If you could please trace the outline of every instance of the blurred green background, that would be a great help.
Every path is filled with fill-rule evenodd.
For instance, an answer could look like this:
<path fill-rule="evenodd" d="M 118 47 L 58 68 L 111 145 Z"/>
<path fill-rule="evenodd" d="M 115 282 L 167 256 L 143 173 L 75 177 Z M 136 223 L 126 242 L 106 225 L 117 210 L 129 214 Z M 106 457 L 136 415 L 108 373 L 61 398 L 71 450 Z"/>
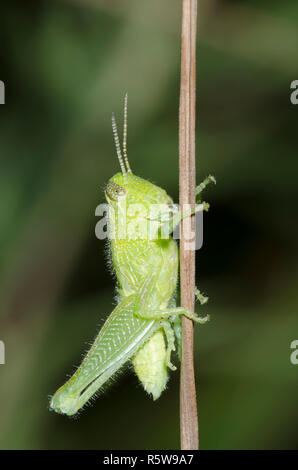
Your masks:
<path fill-rule="evenodd" d="M 69 419 L 48 411 L 48 398 L 74 369 L 114 304 L 114 283 L 105 263 L 105 244 L 95 238 L 95 207 L 104 200 L 103 189 L 108 178 L 118 171 L 110 120 L 111 111 L 115 111 L 121 126 L 124 92 L 129 94 L 128 152 L 133 171 L 161 186 L 178 201 L 178 125 L 180 30 L 180 0 L 124 0 L 12 1 L 1 4 L 1 37 L 0 78 L 6 84 L 6 104 L 0 107 L 0 239 L 1 253 L 0 276 L 0 338 L 6 344 L 6 364 L 0 367 L 0 449 L 179 449 L 179 372 L 172 374 L 168 389 L 156 404 L 147 397 L 129 370 L 77 419 Z M 290 364 L 290 341 L 298 339 L 297 190 L 297 130 L 298 108 L 290 104 L 290 83 L 298 78 L 297 61 L 298 27 L 298 1 L 269 0 L 200 0 L 199 4 L 197 180 L 214 173 L 219 184 L 205 192 L 212 209 L 204 217 L 204 246 L 197 254 L 198 286 L 211 297 L 207 309 L 213 320 L 206 326 L 196 329 L 195 355 L 200 423 L 200 444 L 202 449 L 277 449 L 298 448 L 298 367 Z"/>

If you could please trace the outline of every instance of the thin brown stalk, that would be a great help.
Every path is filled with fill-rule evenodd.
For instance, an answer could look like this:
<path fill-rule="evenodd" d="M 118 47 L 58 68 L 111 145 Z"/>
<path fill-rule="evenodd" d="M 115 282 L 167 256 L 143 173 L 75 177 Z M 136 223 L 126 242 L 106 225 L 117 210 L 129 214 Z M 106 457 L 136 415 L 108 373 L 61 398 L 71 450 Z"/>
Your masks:
<path fill-rule="evenodd" d="M 180 206 L 183 210 L 184 204 L 195 204 L 195 107 L 196 85 L 196 34 L 197 12 L 197 0 L 182 0 L 181 61 L 180 105 L 179 110 L 179 173 L 180 195 Z M 187 318 L 182 317 L 182 353 L 180 387 L 180 420 L 181 450 L 198 450 L 198 424 L 193 354 L 193 322 Z M 181 301 L 182 306 L 189 310 L 194 312 L 195 263 L 195 251 L 187 249 L 186 236 L 189 223 L 185 218 L 181 224 L 180 259 Z"/>

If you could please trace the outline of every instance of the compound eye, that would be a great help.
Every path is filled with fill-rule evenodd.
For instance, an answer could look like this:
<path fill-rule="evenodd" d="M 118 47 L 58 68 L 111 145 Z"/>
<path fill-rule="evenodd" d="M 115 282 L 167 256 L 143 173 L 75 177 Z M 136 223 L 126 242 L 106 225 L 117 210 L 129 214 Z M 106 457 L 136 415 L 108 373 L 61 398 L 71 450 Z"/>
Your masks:
<path fill-rule="evenodd" d="M 169 213 L 176 214 L 178 212 L 178 208 L 177 204 L 171 203 L 169 203 L 167 204 Z"/>
<path fill-rule="evenodd" d="M 121 186 L 111 181 L 110 181 L 107 186 L 107 188 L 106 192 L 109 198 L 116 201 L 117 200 L 122 197 L 126 195 L 126 189 Z"/>

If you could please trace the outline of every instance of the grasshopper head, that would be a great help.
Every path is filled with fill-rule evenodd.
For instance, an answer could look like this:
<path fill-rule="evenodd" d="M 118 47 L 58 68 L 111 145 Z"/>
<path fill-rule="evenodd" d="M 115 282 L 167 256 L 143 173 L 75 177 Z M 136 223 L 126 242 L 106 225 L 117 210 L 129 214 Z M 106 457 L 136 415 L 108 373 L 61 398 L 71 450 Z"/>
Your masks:
<path fill-rule="evenodd" d="M 173 203 L 172 199 L 167 195 L 166 191 L 150 182 L 133 174 L 131 171 L 124 174 L 118 173 L 111 178 L 108 183 L 105 194 L 109 204 L 116 205 L 125 198 L 127 205 L 134 204 L 165 204 L 169 205 Z"/>
<path fill-rule="evenodd" d="M 112 231 L 112 238 L 116 238 L 129 240 L 144 239 L 151 240 L 159 238 L 159 230 L 162 221 L 169 220 L 172 215 L 173 209 L 173 201 L 162 188 L 155 185 L 150 182 L 135 175 L 131 171 L 125 174 L 119 173 L 113 176 L 109 181 L 106 190 L 106 198 L 111 208 L 110 215 L 110 219 Z"/>

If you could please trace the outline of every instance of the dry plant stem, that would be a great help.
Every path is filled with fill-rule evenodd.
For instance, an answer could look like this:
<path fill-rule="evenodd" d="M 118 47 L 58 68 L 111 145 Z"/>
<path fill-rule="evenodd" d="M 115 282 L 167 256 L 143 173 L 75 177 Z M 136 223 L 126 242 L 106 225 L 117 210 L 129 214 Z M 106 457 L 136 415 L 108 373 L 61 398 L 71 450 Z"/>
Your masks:
<path fill-rule="evenodd" d="M 185 204 L 195 204 L 195 106 L 196 84 L 196 34 L 197 12 L 197 0 L 182 0 L 181 62 L 180 104 L 179 111 L 179 173 L 180 195 L 180 208 Z M 182 353 L 180 387 L 180 422 L 181 450 L 198 450 L 198 424 L 193 354 L 193 322 L 184 316 L 182 322 Z M 186 250 L 184 239 L 186 228 L 190 223 L 185 219 L 181 224 L 180 257 L 181 305 L 191 311 L 194 311 L 195 263 L 195 250 Z"/>

